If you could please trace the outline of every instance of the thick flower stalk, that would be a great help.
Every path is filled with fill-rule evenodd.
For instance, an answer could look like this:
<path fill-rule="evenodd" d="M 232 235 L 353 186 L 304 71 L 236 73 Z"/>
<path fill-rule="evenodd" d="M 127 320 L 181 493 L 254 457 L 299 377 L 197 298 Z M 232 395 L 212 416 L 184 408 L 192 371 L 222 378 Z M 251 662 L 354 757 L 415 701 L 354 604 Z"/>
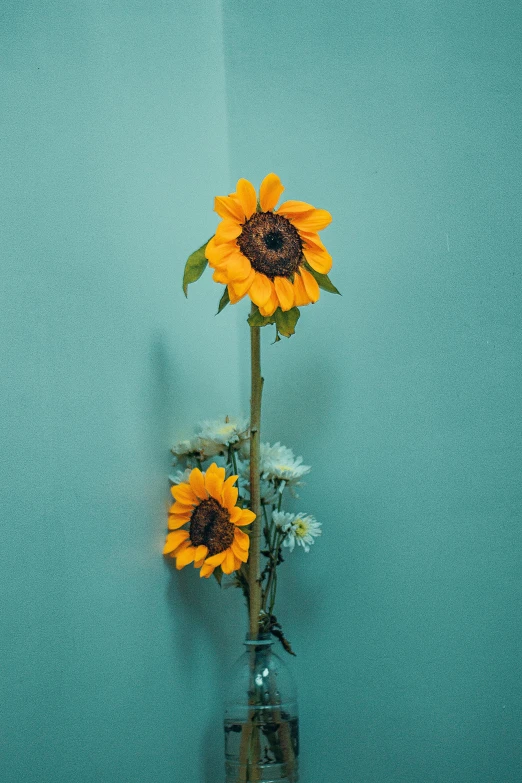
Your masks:
<path fill-rule="evenodd" d="M 251 395 L 250 444 L 250 497 L 251 509 L 255 516 L 251 532 L 251 555 L 248 569 L 249 615 L 249 631 L 253 639 L 258 634 L 261 617 L 262 601 L 262 593 L 260 573 L 261 507 L 260 484 L 260 439 L 261 417 L 261 401 L 263 380 L 261 376 L 260 351 L 260 327 L 251 326 Z"/>

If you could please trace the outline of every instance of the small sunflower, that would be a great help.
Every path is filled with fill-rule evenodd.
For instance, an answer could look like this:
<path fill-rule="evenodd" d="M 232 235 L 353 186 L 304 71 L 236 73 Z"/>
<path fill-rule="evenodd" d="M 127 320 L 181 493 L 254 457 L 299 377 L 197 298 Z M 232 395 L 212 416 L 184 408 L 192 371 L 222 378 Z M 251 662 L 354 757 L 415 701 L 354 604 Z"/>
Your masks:
<path fill-rule="evenodd" d="M 250 537 L 239 528 L 249 524 L 255 519 L 255 513 L 237 506 L 238 490 L 234 485 L 239 476 L 231 476 L 225 480 L 225 469 L 213 463 L 203 474 L 197 467 L 191 471 L 188 481 L 172 487 L 171 491 L 175 501 L 169 512 L 169 531 L 163 553 L 175 557 L 178 570 L 191 563 L 200 570 L 200 576 L 208 578 L 219 565 L 227 575 L 240 568 L 248 558 Z M 188 529 L 183 526 L 189 523 Z"/>
<path fill-rule="evenodd" d="M 213 280 L 227 286 L 229 300 L 233 305 L 248 294 L 263 317 L 270 317 L 279 309 L 284 312 L 315 302 L 320 298 L 319 283 L 324 281 L 332 265 L 332 259 L 317 232 L 328 226 L 332 219 L 330 213 L 301 201 L 288 200 L 275 209 L 284 188 L 277 174 L 269 173 L 260 186 L 259 203 L 254 186 L 245 179 L 239 179 L 235 192 L 227 196 L 216 196 L 214 209 L 222 219 L 213 238 L 206 244 L 205 255 L 214 271 Z M 338 293 L 328 279 L 324 289 Z"/>

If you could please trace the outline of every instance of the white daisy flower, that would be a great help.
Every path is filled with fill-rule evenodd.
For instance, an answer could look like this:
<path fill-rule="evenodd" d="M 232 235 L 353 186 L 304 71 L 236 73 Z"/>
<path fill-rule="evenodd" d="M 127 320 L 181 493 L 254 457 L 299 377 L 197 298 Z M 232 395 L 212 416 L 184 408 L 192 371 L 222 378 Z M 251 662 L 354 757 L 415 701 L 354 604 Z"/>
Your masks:
<path fill-rule="evenodd" d="M 280 530 L 284 531 L 288 530 L 295 518 L 295 514 L 279 511 L 273 511 L 272 515 L 272 519 L 276 527 Z"/>
<path fill-rule="evenodd" d="M 248 426 L 248 420 L 241 418 L 232 418 L 226 417 L 211 421 L 204 421 L 199 424 L 200 430 L 198 437 L 207 445 L 215 444 L 219 451 L 223 451 L 223 449 L 244 440 L 249 437 Z"/>
<path fill-rule="evenodd" d="M 314 542 L 314 538 L 321 535 L 321 523 L 317 522 L 313 516 L 300 514 L 291 514 L 283 512 L 274 512 L 272 516 L 275 524 L 280 529 L 286 534 L 283 542 L 283 546 L 288 547 L 291 553 L 296 544 L 302 546 L 305 552 L 309 552 L 310 547 Z"/>
<path fill-rule="evenodd" d="M 199 436 L 200 452 L 202 461 L 203 460 L 225 453 L 225 446 L 222 444 L 216 443 L 216 441 L 209 439 L 204 439 Z"/>
<path fill-rule="evenodd" d="M 199 455 L 201 451 L 201 446 L 199 438 L 195 437 L 193 438 L 184 440 L 177 443 L 171 450 L 175 457 L 182 458 L 191 455 Z"/>
<path fill-rule="evenodd" d="M 290 485 L 299 485 L 302 477 L 311 471 L 311 467 L 302 464 L 303 457 L 295 457 L 293 451 L 277 442 L 274 446 L 267 443 L 260 445 L 260 453 L 261 473 L 263 478 L 269 480 L 278 480 Z"/>

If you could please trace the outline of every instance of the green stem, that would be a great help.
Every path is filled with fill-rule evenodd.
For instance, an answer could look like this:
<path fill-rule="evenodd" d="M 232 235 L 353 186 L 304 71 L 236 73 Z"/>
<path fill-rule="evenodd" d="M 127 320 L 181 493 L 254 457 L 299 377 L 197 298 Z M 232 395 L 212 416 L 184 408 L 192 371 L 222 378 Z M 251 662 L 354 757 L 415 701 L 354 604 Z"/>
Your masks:
<path fill-rule="evenodd" d="M 235 451 L 232 447 L 232 461 L 234 472 L 234 474 L 238 474 L 237 466 L 236 455 Z"/>
<path fill-rule="evenodd" d="M 276 538 L 276 545 L 274 548 L 274 577 L 271 586 L 270 603 L 267 607 L 268 614 L 272 616 L 273 612 L 275 603 L 277 584 L 277 564 L 281 547 L 282 541 L 283 540 L 280 534 Z"/>

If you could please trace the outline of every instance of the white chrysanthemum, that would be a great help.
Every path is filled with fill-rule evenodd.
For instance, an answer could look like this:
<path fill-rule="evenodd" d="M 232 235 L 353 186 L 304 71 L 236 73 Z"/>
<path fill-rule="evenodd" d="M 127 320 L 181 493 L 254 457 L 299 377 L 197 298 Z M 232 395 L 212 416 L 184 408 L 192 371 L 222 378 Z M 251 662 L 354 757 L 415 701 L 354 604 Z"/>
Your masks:
<path fill-rule="evenodd" d="M 291 524 L 295 518 L 295 514 L 279 511 L 273 511 L 272 515 L 272 519 L 276 527 L 280 530 L 286 531 L 291 525 Z"/>
<path fill-rule="evenodd" d="M 218 455 L 222 455 L 226 450 L 223 444 L 216 443 L 216 441 L 209 439 L 204 439 L 200 437 L 199 439 L 200 447 L 201 459 L 204 460 L 214 457 Z"/>
<path fill-rule="evenodd" d="M 189 479 L 192 468 L 187 468 L 183 471 L 179 470 L 169 476 L 169 480 L 170 480 L 172 484 L 177 485 L 183 483 L 189 483 Z"/>
<path fill-rule="evenodd" d="M 237 457 L 236 462 L 239 476 L 238 483 L 242 497 L 246 499 L 250 499 L 250 464 L 249 460 L 242 460 Z M 266 504 L 272 504 L 277 500 L 278 494 L 277 488 L 270 482 L 261 478 L 260 481 L 260 493 L 261 501 Z"/>
<path fill-rule="evenodd" d="M 277 479 L 291 485 L 299 484 L 302 477 L 311 471 L 311 467 L 302 464 L 302 457 L 295 457 L 293 451 L 277 442 L 274 446 L 267 443 L 260 445 L 260 457 L 261 473 L 263 478 L 269 480 Z"/>
<path fill-rule="evenodd" d="M 197 436 L 204 442 L 213 442 L 219 447 L 223 447 L 227 448 L 232 445 L 244 440 L 249 437 L 248 428 L 248 420 L 241 418 L 232 418 L 226 417 L 211 421 L 205 421 L 198 424 L 201 429 Z"/>
<path fill-rule="evenodd" d="M 272 516 L 275 524 L 279 529 L 285 533 L 285 538 L 283 542 L 283 546 L 288 547 L 291 553 L 296 544 L 302 546 L 305 552 L 309 552 L 310 547 L 314 542 L 314 538 L 321 535 L 321 523 L 317 522 L 313 516 L 300 514 L 291 514 L 283 512 L 274 512 Z"/>
<path fill-rule="evenodd" d="M 181 458 L 191 455 L 197 454 L 199 455 L 201 451 L 201 446 L 199 438 L 196 437 L 189 439 L 178 442 L 171 450 L 176 457 Z"/>
<path fill-rule="evenodd" d="M 245 460 L 249 460 L 250 456 L 250 433 L 248 433 L 248 437 L 240 443 L 238 453 L 241 459 Z"/>

